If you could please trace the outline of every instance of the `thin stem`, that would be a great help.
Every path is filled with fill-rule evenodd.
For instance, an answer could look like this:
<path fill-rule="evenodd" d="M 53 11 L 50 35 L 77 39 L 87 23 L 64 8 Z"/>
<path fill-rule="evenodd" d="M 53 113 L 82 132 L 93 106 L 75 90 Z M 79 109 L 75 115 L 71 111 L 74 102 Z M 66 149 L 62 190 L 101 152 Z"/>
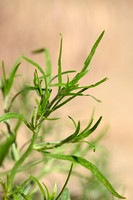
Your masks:
<path fill-rule="evenodd" d="M 9 183 L 8 191 L 10 194 L 13 185 L 13 181 L 15 176 L 17 172 L 17 171 L 24 161 L 26 159 L 33 149 L 33 144 L 34 146 L 37 136 L 38 130 L 34 130 L 33 132 L 33 136 L 31 140 L 31 142 L 27 150 L 26 151 L 21 157 L 15 164 L 11 171 L 11 173 L 9 179 L 10 182 Z"/>

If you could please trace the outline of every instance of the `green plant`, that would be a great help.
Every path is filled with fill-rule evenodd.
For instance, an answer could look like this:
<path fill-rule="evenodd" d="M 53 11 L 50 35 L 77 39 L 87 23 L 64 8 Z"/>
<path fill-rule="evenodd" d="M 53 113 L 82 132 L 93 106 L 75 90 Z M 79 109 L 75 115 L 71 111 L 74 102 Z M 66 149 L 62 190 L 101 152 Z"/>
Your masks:
<path fill-rule="evenodd" d="M 3 78 L 0 78 L 0 88 L 2 92 L 4 103 L 4 114 L 0 116 L 0 123 L 5 123 L 7 130 L 0 130 L 3 135 L 3 139 L 0 145 L 0 165 L 2 166 L 7 157 L 12 164 L 9 170 L 0 173 L 7 179 L 0 179 L 0 183 L 3 189 L 2 196 L 4 200 L 14 199 L 16 200 L 25 199 L 30 200 L 36 193 L 39 189 L 43 199 L 53 200 L 55 199 L 68 200 L 70 197 L 69 191 L 66 187 L 72 172 L 72 168 L 78 164 L 91 171 L 91 172 L 109 191 L 112 195 L 124 200 L 125 198 L 117 193 L 109 182 L 96 166 L 86 159 L 84 157 L 87 152 L 93 149 L 95 152 L 95 145 L 87 140 L 87 139 L 95 130 L 98 126 L 103 116 L 100 116 L 96 123 L 92 126 L 94 115 L 94 111 L 87 126 L 81 131 L 80 128 L 80 120 L 77 124 L 74 119 L 69 116 L 75 128 L 74 132 L 69 136 L 64 139 L 53 142 L 46 142 L 46 134 L 51 129 L 47 122 L 57 120 L 60 118 L 50 117 L 54 112 L 76 97 L 81 96 L 90 96 L 97 100 L 96 98 L 88 94 L 83 94 L 84 91 L 97 86 L 107 80 L 107 77 L 94 84 L 87 86 L 79 86 L 79 80 L 81 79 L 87 74 L 90 69 L 89 65 L 97 47 L 104 34 L 104 30 L 95 43 L 90 53 L 84 63 L 84 65 L 80 72 L 70 71 L 62 72 L 61 64 L 62 46 L 62 36 L 61 35 L 60 49 L 58 63 L 58 74 L 52 78 L 50 57 L 48 50 L 44 48 L 35 51 L 32 53 L 44 53 L 46 61 L 46 68 L 45 72 L 40 65 L 22 55 L 18 59 L 15 63 L 8 77 L 8 79 L 5 71 L 4 62 L 2 62 Z M 66 181 L 61 191 L 57 194 L 57 188 L 56 183 L 51 195 L 47 187 L 44 183 L 40 184 L 40 179 L 53 170 L 62 170 L 60 160 L 70 161 L 71 165 Z M 11 91 L 18 67 L 19 67 L 23 59 L 35 67 L 33 82 L 33 85 L 28 84 L 12 97 Z M 30 138 L 24 144 L 20 150 L 17 145 L 18 133 L 22 124 L 24 124 L 27 128 Z M 32 168 L 36 167 L 37 175 L 35 176 L 31 175 L 23 181 L 19 180 L 16 180 L 16 175 L 25 171 L 32 173 Z M 33 105 L 28 95 L 32 91 L 32 97 L 35 97 L 36 105 Z M 77 73 L 70 81 L 69 74 L 71 73 Z M 65 74 L 68 81 L 64 82 L 62 81 Z M 55 96 L 53 90 L 56 86 L 57 92 Z M 64 170 L 69 169 L 65 163 Z M 83 145 L 84 143 L 87 147 L 85 151 Z M 70 145 L 74 146 L 72 150 L 69 147 Z M 21 96 L 17 104 L 17 99 Z M 22 132 L 26 132 L 24 128 Z M 29 103 L 31 108 L 29 110 Z M 18 119 L 16 121 L 11 119 Z M 22 102 L 24 103 L 22 107 Z M 37 157 L 36 159 L 35 153 Z"/>

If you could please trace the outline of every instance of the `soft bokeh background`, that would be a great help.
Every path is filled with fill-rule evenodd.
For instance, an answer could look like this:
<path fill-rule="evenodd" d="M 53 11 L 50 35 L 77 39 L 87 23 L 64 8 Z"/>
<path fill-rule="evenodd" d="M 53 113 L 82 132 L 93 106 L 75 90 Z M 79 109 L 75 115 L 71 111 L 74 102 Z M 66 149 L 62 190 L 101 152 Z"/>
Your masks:
<path fill-rule="evenodd" d="M 54 74 L 57 70 L 57 63 L 60 39 L 59 32 L 63 34 L 63 50 L 62 61 L 64 70 L 74 69 L 79 71 L 92 46 L 102 31 L 105 29 L 105 34 L 101 42 L 91 63 L 93 67 L 85 79 L 83 83 L 93 83 L 107 76 L 109 77 L 109 81 L 95 89 L 91 89 L 91 93 L 102 100 L 101 104 L 97 103 L 93 100 L 87 97 L 75 101 L 67 106 L 66 113 L 64 113 L 64 118 L 67 117 L 67 110 L 70 109 L 74 116 L 78 119 L 87 120 L 94 105 L 96 109 L 96 116 L 103 115 L 102 125 L 109 124 L 110 128 L 108 135 L 104 142 L 108 149 L 112 152 L 111 161 L 112 172 L 120 183 L 124 184 L 124 193 L 128 200 L 133 199 L 133 157 L 132 159 L 133 150 L 133 69 L 132 63 L 133 53 L 132 49 L 133 43 L 133 2 L 130 0 L 97 0 L 93 1 L 89 0 L 25 0 L 21 1 L 17 0 L 12 1 L 8 0 L 0 1 L 0 60 L 4 60 L 7 69 L 10 69 L 17 57 L 23 53 L 44 65 L 44 61 L 42 56 L 31 56 L 30 51 L 42 47 L 46 47 L 50 50 Z M 26 74 L 31 72 L 29 69 L 24 69 Z"/>

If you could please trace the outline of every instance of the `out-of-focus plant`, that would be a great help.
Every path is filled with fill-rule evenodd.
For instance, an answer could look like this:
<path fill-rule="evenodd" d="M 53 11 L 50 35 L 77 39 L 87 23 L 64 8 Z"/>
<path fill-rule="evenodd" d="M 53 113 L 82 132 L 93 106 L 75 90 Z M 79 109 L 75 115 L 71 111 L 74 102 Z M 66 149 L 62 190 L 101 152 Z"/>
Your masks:
<path fill-rule="evenodd" d="M 94 184 L 94 177 L 105 186 L 110 193 L 117 198 L 123 199 L 126 198 L 118 194 L 107 179 L 98 169 L 93 163 L 85 159 L 85 154 L 92 149 L 95 151 L 95 145 L 89 141 L 89 137 L 97 128 L 102 118 L 102 115 L 92 126 L 94 119 L 94 113 L 93 113 L 87 126 L 82 131 L 80 128 L 80 121 L 76 122 L 70 115 L 69 117 L 74 126 L 74 132 L 64 139 L 55 141 L 48 142 L 45 135 L 49 132 L 48 123 L 54 124 L 54 120 L 58 120 L 58 117 L 52 117 L 50 115 L 76 97 L 81 96 L 89 96 L 98 101 L 95 97 L 89 94 L 84 94 L 84 92 L 99 85 L 107 80 L 107 77 L 93 84 L 85 86 L 80 86 L 79 81 L 81 79 L 88 73 L 90 69 L 89 65 L 97 47 L 105 32 L 103 31 L 92 48 L 80 72 L 76 73 L 74 70 L 62 72 L 61 62 L 62 48 L 62 36 L 61 35 L 60 49 L 58 63 L 58 74 L 52 77 L 51 66 L 49 51 L 44 48 L 34 51 L 35 54 L 44 53 L 46 62 L 46 68 L 45 70 L 38 64 L 32 60 L 22 55 L 18 58 L 7 78 L 4 62 L 2 62 L 3 78 L 0 78 L 0 88 L 2 92 L 4 103 L 3 108 L 4 114 L 0 116 L 0 123 L 5 123 L 7 130 L 0 130 L 3 135 L 3 139 L 0 144 L 0 165 L 3 166 L 5 161 L 8 159 L 11 164 L 10 169 L 0 173 L 5 177 L 0 179 L 0 183 L 3 189 L 2 193 L 2 199 L 7 200 L 12 199 L 16 200 L 27 199 L 27 200 L 34 199 L 34 195 L 38 194 L 38 189 L 41 195 L 39 198 L 51 200 L 56 200 L 58 199 L 65 200 L 71 199 L 69 191 L 66 187 L 72 173 L 73 166 L 80 165 L 90 171 L 93 176 L 90 180 Z M 33 84 L 26 84 L 24 88 L 18 92 L 13 96 L 11 95 L 11 91 L 17 71 L 20 65 L 22 60 L 24 60 L 31 64 L 35 69 L 34 73 Z M 57 193 L 57 185 L 55 184 L 52 194 L 44 183 L 39 180 L 45 176 L 45 175 L 57 169 L 63 168 L 63 163 L 56 160 L 64 160 L 65 164 L 64 168 L 67 166 L 66 163 L 70 161 L 71 165 L 66 180 L 62 187 L 61 191 Z M 21 129 L 19 128 L 24 125 L 29 131 L 30 139 L 24 142 L 22 147 L 18 149 L 18 135 L 20 131 L 24 138 L 26 129 Z M 15 176 L 20 173 L 25 176 L 27 175 L 26 171 L 31 173 L 23 182 Z M 74 77 L 70 80 L 69 73 L 75 73 Z M 57 92 L 54 97 L 53 88 L 57 87 Z M 87 145 L 87 151 L 84 149 L 82 144 Z M 66 76 L 66 82 L 63 82 L 63 76 Z M 71 145 L 74 147 L 73 150 L 69 150 Z M 21 95 L 23 102 L 19 99 Z M 33 97 L 35 100 L 35 105 L 33 102 Z M 14 106 L 17 113 L 13 110 Z M 29 109 L 29 106 L 34 109 Z M 16 103 L 18 98 L 19 102 Z M 22 107 L 22 102 L 24 103 Z M 30 111 L 32 112 L 30 116 Z"/>

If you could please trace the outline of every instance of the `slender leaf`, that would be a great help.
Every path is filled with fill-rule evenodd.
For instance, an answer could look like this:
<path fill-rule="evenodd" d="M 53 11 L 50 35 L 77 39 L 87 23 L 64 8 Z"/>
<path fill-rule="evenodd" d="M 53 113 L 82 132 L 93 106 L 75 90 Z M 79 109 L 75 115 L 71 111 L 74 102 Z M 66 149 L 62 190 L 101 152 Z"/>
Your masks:
<path fill-rule="evenodd" d="M 48 198 L 46 199 L 51 200 L 51 196 L 49 191 L 46 185 L 42 182 L 42 183 L 44 186 L 47 192 L 47 196 Z"/>
<path fill-rule="evenodd" d="M 50 200 L 54 200 L 55 198 L 55 197 L 57 190 L 57 184 L 55 182 L 54 188 L 52 193 L 51 198 Z"/>
<path fill-rule="evenodd" d="M 97 40 L 92 48 L 90 53 L 85 61 L 84 66 L 81 71 L 81 72 L 85 71 L 90 63 L 95 52 L 97 47 L 101 40 L 103 36 L 105 31 L 103 31 Z"/>
<path fill-rule="evenodd" d="M 73 73 L 77 71 L 73 70 L 68 70 L 70 71 L 65 71 L 60 74 L 62 75 L 70 73 Z M 53 77 L 50 82 L 51 82 L 55 79 L 58 78 L 58 75 L 57 75 Z"/>
<path fill-rule="evenodd" d="M 45 143 L 34 145 L 34 149 L 38 150 L 43 149 L 53 149 L 63 145 L 63 144 L 68 143 L 73 141 L 71 140 L 74 140 L 79 132 L 80 128 L 80 122 L 78 122 L 78 124 L 74 133 L 63 140 L 52 143 L 51 142 L 47 143 Z"/>
<path fill-rule="evenodd" d="M 87 131 L 83 131 L 75 138 L 75 142 L 76 141 L 83 139 L 87 137 L 93 132 L 95 131 L 95 130 L 98 126 L 102 118 L 102 116 L 101 116 L 92 128 Z"/>
<path fill-rule="evenodd" d="M 7 96 L 9 93 L 11 89 L 15 76 L 18 68 L 20 64 L 20 61 L 22 57 L 21 55 L 15 63 L 14 66 L 13 66 L 8 78 L 6 81 L 5 95 Z"/>
<path fill-rule="evenodd" d="M 47 83 L 49 84 L 51 80 L 51 64 L 49 51 L 45 48 L 42 48 L 32 51 L 33 54 L 44 53 L 46 61 L 46 73 Z"/>
<path fill-rule="evenodd" d="M 73 164 L 74 163 L 72 163 L 70 168 L 68 176 L 62 189 L 58 196 L 57 196 L 55 200 L 58 200 L 60 197 L 64 192 L 70 178 L 72 172 Z"/>
<path fill-rule="evenodd" d="M 82 132 L 83 134 L 85 132 L 89 129 L 93 122 L 93 120 L 95 109 L 93 109 L 89 123 L 87 126 Z"/>
<path fill-rule="evenodd" d="M 81 165 L 91 171 L 92 174 L 107 188 L 112 194 L 112 195 L 116 196 L 116 197 L 121 199 L 125 199 L 126 198 L 122 196 L 117 193 L 114 189 L 110 183 L 98 169 L 96 166 L 89 161 L 83 158 L 77 156 L 71 155 L 67 155 L 53 154 L 49 153 L 51 152 L 41 151 L 44 155 L 47 155 L 53 158 L 64 160 L 68 160 L 68 161 L 76 163 Z"/>
<path fill-rule="evenodd" d="M 39 48 L 41 49 L 33 50 L 32 52 L 33 54 L 44 53 L 45 49 L 46 48 Z"/>
<path fill-rule="evenodd" d="M 37 90 L 37 87 L 29 86 L 27 87 L 26 87 L 14 95 L 14 97 L 12 98 L 8 107 L 8 111 L 10 111 L 11 108 L 13 103 L 18 96 L 22 93 L 26 91 L 35 90 Z"/>
<path fill-rule="evenodd" d="M 30 179 L 31 177 L 37 184 L 43 196 L 43 199 L 46 200 L 46 195 L 44 190 L 42 186 L 38 180 L 38 179 L 30 175 Z"/>
<path fill-rule="evenodd" d="M 83 88 L 89 89 L 95 87 L 108 80 L 108 77 L 107 77 L 103 79 L 94 84 L 92 84 L 88 86 L 83 86 L 76 88 L 79 89 L 83 89 L 81 88 L 85 89 Z"/>
<path fill-rule="evenodd" d="M 80 122 L 78 122 L 78 125 L 75 131 L 72 135 L 69 136 L 65 139 L 58 143 L 59 144 L 54 145 L 54 148 L 58 147 L 66 143 L 68 143 L 72 141 L 77 135 L 79 133 L 80 127 Z"/>
<path fill-rule="evenodd" d="M 28 62 L 33 65 L 42 73 L 45 83 L 46 94 L 47 93 L 48 93 L 47 79 L 44 71 L 38 64 L 33 61 L 29 59 L 24 56 L 22 57 Z"/>
<path fill-rule="evenodd" d="M 24 119 L 22 115 L 15 113 L 6 113 L 0 116 L 0 123 L 1 123 L 9 119 L 17 118 L 24 122 L 26 125 L 26 126 L 30 127 L 29 126 L 28 122 Z"/>
<path fill-rule="evenodd" d="M 48 85 L 49 84 L 51 80 L 51 74 L 52 76 L 51 68 L 51 64 L 49 51 L 46 49 L 45 49 L 44 53 L 45 52 L 46 66 L 46 72 L 47 78 L 46 76 L 47 80 Z"/>
<path fill-rule="evenodd" d="M 86 70 L 77 74 L 70 83 L 72 84 L 76 84 L 81 78 L 87 74 L 90 69 L 89 69 L 87 70 Z"/>
<path fill-rule="evenodd" d="M 73 123 L 76 129 L 77 126 L 75 121 L 71 116 L 67 116 L 69 117 L 69 120 L 70 118 Z"/>
<path fill-rule="evenodd" d="M 51 87 L 66 87 L 66 83 L 57 83 L 53 84 L 48 85 Z"/>

